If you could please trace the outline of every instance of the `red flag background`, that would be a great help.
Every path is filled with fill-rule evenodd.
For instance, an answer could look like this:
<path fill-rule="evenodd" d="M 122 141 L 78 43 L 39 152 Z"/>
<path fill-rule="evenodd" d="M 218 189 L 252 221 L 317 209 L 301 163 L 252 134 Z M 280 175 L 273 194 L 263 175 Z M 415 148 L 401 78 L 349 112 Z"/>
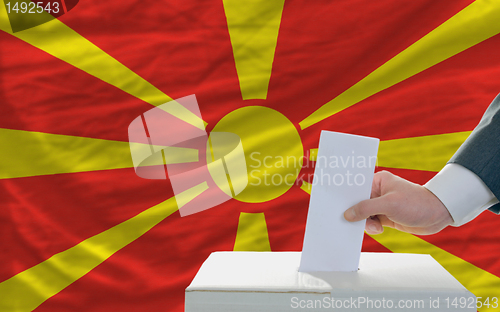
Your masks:
<path fill-rule="evenodd" d="M 381 138 L 378 166 L 422 185 L 440 169 L 476 125 L 487 106 L 500 90 L 500 27 L 500 5 L 494 1 L 368 0 L 305 1 L 286 0 L 281 5 L 255 1 L 189 0 L 140 1 L 134 0 L 110 1 L 85 0 L 57 19 L 13 34 L 4 5 L 0 10 L 0 197 L 0 311 L 95 311 L 184 311 L 184 290 L 212 251 L 252 249 L 252 243 L 235 246 L 237 235 L 262 235 L 272 251 L 301 251 L 309 199 L 308 185 L 300 180 L 313 172 L 313 158 L 304 163 L 296 183 L 281 194 L 262 188 L 262 199 L 255 195 L 249 200 L 232 199 L 212 209 L 181 218 L 172 199 L 173 193 L 168 180 L 147 180 L 136 176 L 130 158 L 127 129 L 131 121 L 153 107 L 169 100 L 195 93 L 209 133 L 229 113 L 250 106 L 263 106 L 278 112 L 295 126 L 306 158 L 314 154 L 321 129 Z M 379 236 L 365 236 L 363 251 L 430 253 L 471 292 L 492 304 L 500 289 L 499 218 L 487 211 L 471 222 L 459 228 L 450 227 L 435 235 L 418 237 L 389 230 Z M 246 117 L 244 109 L 226 127 L 243 125 L 245 133 L 255 133 L 257 142 L 273 135 L 273 128 L 259 120 L 260 113 Z M 272 69 L 268 83 L 264 77 L 255 89 L 244 87 L 245 71 L 254 59 Z M 276 37 L 260 32 L 269 22 L 279 29 Z M 244 216 L 262 216 L 255 228 Z M 327 107 L 310 120 L 306 118 L 322 107 Z M 242 7 L 248 18 L 230 6 Z M 271 62 L 262 54 L 271 50 Z M 494 310 L 494 306 L 483 306 L 479 310 Z"/>

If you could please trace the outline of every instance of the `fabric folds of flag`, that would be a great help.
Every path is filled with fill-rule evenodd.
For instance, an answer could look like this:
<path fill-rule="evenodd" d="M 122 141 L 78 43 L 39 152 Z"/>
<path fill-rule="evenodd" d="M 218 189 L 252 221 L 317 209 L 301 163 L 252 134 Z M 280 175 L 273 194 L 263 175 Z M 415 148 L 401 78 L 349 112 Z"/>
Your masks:
<path fill-rule="evenodd" d="M 18 312 L 184 311 L 184 291 L 209 253 L 216 251 L 301 251 L 312 179 L 320 130 L 330 130 L 381 138 L 377 170 L 388 170 L 421 185 L 438 172 L 475 127 L 491 100 L 500 92 L 500 23 L 500 3 L 485 0 L 415 1 L 380 0 L 300 1 L 211 0 L 161 1 L 72 1 L 70 11 L 32 27 L 14 32 L 8 11 L 14 4 L 34 2 L 2 0 L 0 10 L 0 311 Z M 249 186 L 231 199 L 210 209 L 181 218 L 170 179 L 149 180 L 136 176 L 130 153 L 127 129 L 130 123 L 153 107 L 195 93 L 206 132 L 231 132 L 240 136 L 247 162 Z M 494 298 L 500 288 L 499 217 L 487 212 L 460 228 L 450 227 L 435 235 L 419 237 L 388 229 L 381 235 L 365 237 L 363 251 L 423 253 L 430 254 L 477 297 Z M 196 121 L 183 106 L 171 105 L 170 115 Z M 483 305 L 478 311 L 494 310 L 494 306 Z"/>

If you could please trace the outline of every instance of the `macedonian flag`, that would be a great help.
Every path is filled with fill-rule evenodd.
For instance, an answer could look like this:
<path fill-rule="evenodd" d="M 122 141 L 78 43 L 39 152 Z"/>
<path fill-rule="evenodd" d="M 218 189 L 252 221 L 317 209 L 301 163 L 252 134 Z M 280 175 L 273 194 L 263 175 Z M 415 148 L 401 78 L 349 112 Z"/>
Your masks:
<path fill-rule="evenodd" d="M 184 311 L 184 291 L 207 256 L 214 251 L 301 251 L 320 131 L 327 130 L 381 138 L 377 170 L 387 170 L 422 185 L 438 172 L 472 131 L 490 102 L 500 91 L 500 2 L 496 0 L 378 0 L 295 1 L 291 0 L 195 0 L 24 1 L 2 0 L 0 4 L 0 241 L 0 312 L 89 312 Z M 432 236 L 415 236 L 387 228 L 382 235 L 364 236 L 363 251 L 429 254 L 481 300 L 479 311 L 497 310 L 500 285 L 500 218 L 487 211 L 463 227 L 450 227 Z M 214 169 L 181 177 L 190 187 L 177 192 L 175 179 L 226 153 L 220 143 L 233 140 L 246 165 L 244 179 L 231 179 L 231 161 L 219 162 L 229 180 L 210 182 Z M 163 135 L 176 144 L 167 148 L 151 144 L 152 132 L 144 128 L 143 140 L 131 140 L 130 124 L 144 122 L 155 107 L 172 117 Z M 141 167 L 136 166 L 132 146 L 146 145 L 157 159 Z M 139 174 L 163 166 L 162 175 Z M 192 141 L 183 129 L 199 133 Z M 217 137 L 215 133 L 235 134 L 231 138 Z M 194 209 L 183 215 L 181 207 Z M 217 196 L 209 190 L 224 190 Z"/>

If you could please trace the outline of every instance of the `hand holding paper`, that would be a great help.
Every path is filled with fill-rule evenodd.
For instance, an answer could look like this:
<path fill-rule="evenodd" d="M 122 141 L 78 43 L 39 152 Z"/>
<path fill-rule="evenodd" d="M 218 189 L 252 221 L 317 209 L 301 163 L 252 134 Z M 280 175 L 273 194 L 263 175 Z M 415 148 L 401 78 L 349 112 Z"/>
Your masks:
<path fill-rule="evenodd" d="M 358 222 L 367 218 L 366 230 L 370 234 L 379 234 L 383 232 L 383 226 L 387 226 L 410 233 L 423 235 L 436 233 L 454 222 L 447 209 L 437 197 L 424 187 L 410 182 L 392 174 L 386 171 L 382 171 L 375 174 L 371 195 L 371 199 L 360 202 L 347 210 L 344 215 L 346 220 L 353 222 Z M 371 216 L 376 216 L 373 218 L 368 218 Z"/>

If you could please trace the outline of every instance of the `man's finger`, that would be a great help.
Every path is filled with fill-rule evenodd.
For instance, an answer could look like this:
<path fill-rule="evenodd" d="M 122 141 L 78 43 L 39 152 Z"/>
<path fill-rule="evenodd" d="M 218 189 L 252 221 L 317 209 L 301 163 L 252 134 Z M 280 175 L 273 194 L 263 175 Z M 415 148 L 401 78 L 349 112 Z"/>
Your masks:
<path fill-rule="evenodd" d="M 351 207 L 344 212 L 344 217 L 346 220 L 351 222 L 360 221 L 369 217 L 381 214 L 386 215 L 388 210 L 391 205 L 386 196 L 381 196 L 373 199 L 365 200 Z"/>
<path fill-rule="evenodd" d="M 376 215 L 375 217 L 371 217 L 367 219 L 365 229 L 367 233 L 372 235 L 377 234 L 381 234 L 383 231 L 383 227 L 380 221 Z"/>
<path fill-rule="evenodd" d="M 395 222 L 394 222 L 388 218 L 384 215 L 378 215 L 377 217 L 381 225 L 387 227 L 396 228 Z"/>
<path fill-rule="evenodd" d="M 374 174 L 374 177 L 372 183 L 371 195 L 370 198 L 375 198 L 379 197 L 384 194 L 383 193 L 383 186 L 389 183 L 394 179 L 394 175 L 391 173 L 387 171 L 379 171 Z"/>

